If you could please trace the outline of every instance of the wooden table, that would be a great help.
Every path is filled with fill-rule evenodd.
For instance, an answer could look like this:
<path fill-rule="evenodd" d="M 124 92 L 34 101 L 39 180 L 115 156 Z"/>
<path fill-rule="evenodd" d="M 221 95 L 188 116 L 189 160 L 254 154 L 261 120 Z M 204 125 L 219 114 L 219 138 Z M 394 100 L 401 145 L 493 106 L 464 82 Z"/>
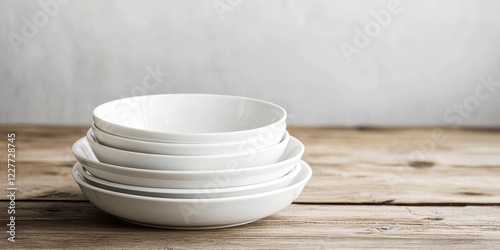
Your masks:
<path fill-rule="evenodd" d="M 276 214 L 247 225 L 225 229 L 201 231 L 187 231 L 165 230 L 139 226 L 122 221 L 101 211 L 87 201 L 70 175 L 75 161 L 70 148 L 73 142 L 84 135 L 89 126 L 56 126 L 0 125 L 0 133 L 4 141 L 0 142 L 1 174 L 1 186 L 4 191 L 7 187 L 7 133 L 16 132 L 16 178 L 18 190 L 16 196 L 16 243 L 8 242 L 6 233 L 8 196 L 2 196 L 0 215 L 3 232 L 0 248 L 104 248 L 182 249 L 239 248 L 326 249 L 344 247 L 419 248 L 500 248 L 500 130 L 479 130 L 420 128 L 382 129 L 289 128 L 290 133 L 306 145 L 305 160 L 313 167 L 314 175 L 301 195 L 291 206 Z"/>

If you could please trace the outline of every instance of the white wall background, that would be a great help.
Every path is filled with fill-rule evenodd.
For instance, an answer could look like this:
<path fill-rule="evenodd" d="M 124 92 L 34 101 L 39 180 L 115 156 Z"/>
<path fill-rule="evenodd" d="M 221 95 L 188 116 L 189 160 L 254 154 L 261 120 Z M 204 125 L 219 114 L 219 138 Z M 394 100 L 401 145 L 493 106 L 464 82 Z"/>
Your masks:
<path fill-rule="evenodd" d="M 500 1 L 486 0 L 467 1 L 445 0 L 400 1 L 401 12 L 392 16 L 391 21 L 348 61 L 341 51 L 341 43 L 354 45 L 356 27 L 362 29 L 376 19 L 369 13 L 387 9 L 389 0 L 258 0 L 193 0 L 122 0 L 118 1 L 76 0 L 60 3 L 49 0 L 1 0 L 0 5 L 0 123 L 90 123 L 93 108 L 103 102 L 122 97 L 145 93 L 150 94 L 192 92 L 215 93 L 247 96 L 272 101 L 284 106 L 290 113 L 289 123 L 307 125 L 435 125 L 500 126 Z M 157 85 L 152 79 L 144 87 L 142 81 L 155 68 L 162 72 L 168 72 Z M 489 91 L 477 78 L 490 79 Z M 34 23 L 36 32 L 25 23 Z M 39 3 L 49 3 L 48 10 Z M 454 109 L 461 105 L 463 110 Z"/>

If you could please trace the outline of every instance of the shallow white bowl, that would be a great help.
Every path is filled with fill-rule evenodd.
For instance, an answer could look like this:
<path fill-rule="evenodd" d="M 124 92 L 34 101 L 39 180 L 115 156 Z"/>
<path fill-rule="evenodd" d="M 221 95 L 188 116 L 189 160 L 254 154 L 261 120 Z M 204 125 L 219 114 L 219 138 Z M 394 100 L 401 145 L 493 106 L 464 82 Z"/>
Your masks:
<path fill-rule="evenodd" d="M 82 165 L 78 163 L 74 166 L 88 184 L 104 189 L 117 192 L 136 195 L 154 197 L 192 199 L 219 198 L 228 197 L 234 197 L 262 193 L 284 188 L 290 184 L 300 172 L 301 168 L 301 164 L 298 162 L 291 172 L 277 179 L 262 183 L 237 187 L 232 187 L 228 188 L 222 187 L 199 189 L 178 189 L 152 188 L 127 185 L 111 182 L 94 177 L 84 169 Z"/>
<path fill-rule="evenodd" d="M 143 153 L 156 154 L 181 155 L 206 155 L 231 154 L 265 148 L 271 146 L 275 145 L 280 142 L 284 135 L 286 129 L 280 130 L 282 133 L 274 133 L 277 136 L 256 138 L 239 142 L 205 144 L 187 144 L 169 143 L 153 142 L 126 138 L 108 133 L 98 128 L 93 123 L 92 128 L 95 137 L 100 144 L 119 149 Z"/>
<path fill-rule="evenodd" d="M 91 148 L 86 138 L 84 137 L 75 142 L 71 148 L 75 157 L 85 168 L 89 172 L 96 177 L 113 182 L 137 186 L 157 188 L 194 188 L 192 189 L 223 187 L 235 187 L 254 184 L 261 183 L 273 180 L 283 176 L 292 170 L 304 154 L 304 146 L 300 141 L 293 137 L 291 137 L 283 155 L 277 163 L 249 168 L 240 168 L 237 166 L 227 166 L 226 169 L 214 171 L 180 171 L 154 170 L 130 168 L 99 162 Z"/>
<path fill-rule="evenodd" d="M 165 94 L 161 95 L 139 96 L 120 99 L 105 103 L 95 108 L 93 112 L 94 122 L 98 128 L 109 133 L 128 138 L 149 141 L 176 143 L 215 143 L 238 142 L 260 137 L 273 136 L 277 133 L 281 134 L 284 128 L 286 117 L 286 111 L 277 105 L 264 101 L 243 97 L 205 94 Z"/>
<path fill-rule="evenodd" d="M 289 135 L 286 131 L 281 143 L 262 149 L 256 149 L 239 153 L 232 154 L 214 155 L 189 156 L 181 155 L 165 155 L 140 153 L 112 148 L 104 145 L 99 144 L 95 138 L 90 128 L 87 134 L 87 139 L 93 151 L 98 159 L 103 162 L 127 167 L 145 169 L 168 170 L 197 171 L 195 170 L 221 170 L 226 169 L 228 165 L 236 165 L 241 168 L 253 167 L 275 163 L 279 160 L 285 149 L 289 141 Z"/>
<path fill-rule="evenodd" d="M 121 193 L 107 190 L 93 186 L 86 182 L 77 169 L 73 167 L 73 176 L 84 194 L 92 203 L 105 212 L 134 223 L 156 227 L 184 229 L 205 229 L 231 227 L 248 223 L 271 215 L 289 206 L 300 194 L 312 174 L 312 170 L 307 163 L 301 161 L 302 168 L 299 174 L 290 185 L 284 188 L 263 193 L 236 197 L 205 199 L 180 199 L 164 198 L 141 196 Z"/>

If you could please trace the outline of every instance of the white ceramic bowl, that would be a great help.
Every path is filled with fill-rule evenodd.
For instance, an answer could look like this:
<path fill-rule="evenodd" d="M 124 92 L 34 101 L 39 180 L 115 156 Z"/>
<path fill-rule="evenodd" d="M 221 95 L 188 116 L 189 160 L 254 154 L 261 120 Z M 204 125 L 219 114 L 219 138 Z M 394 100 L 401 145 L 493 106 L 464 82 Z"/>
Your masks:
<path fill-rule="evenodd" d="M 283 133 L 286 117 L 286 111 L 277 105 L 264 101 L 243 97 L 203 94 L 165 94 L 161 95 L 139 96 L 120 99 L 105 103 L 95 108 L 93 114 L 94 122 L 98 128 L 111 134 L 133 139 L 148 141 L 175 143 L 216 143 L 239 142 L 254 138 L 278 136 Z"/>
<path fill-rule="evenodd" d="M 277 179 L 262 183 L 237 187 L 233 187 L 227 188 L 221 187 L 201 189 L 176 189 L 154 188 L 127 185 L 111 182 L 94 177 L 83 168 L 81 164 L 78 164 L 74 166 L 88 184 L 104 189 L 117 192 L 136 195 L 154 197 L 192 199 L 219 198 L 228 197 L 234 197 L 255 194 L 272 191 L 286 187 L 292 182 L 299 173 L 301 169 L 301 164 L 298 162 L 291 172 Z"/>
<path fill-rule="evenodd" d="M 286 130 L 279 130 L 283 133 L 276 133 L 276 136 L 270 137 L 254 138 L 254 139 L 238 142 L 203 144 L 189 144 L 167 143 L 154 142 L 131 139 L 107 133 L 98 128 L 93 123 L 92 128 L 95 137 L 100 144 L 119 149 L 143 153 L 156 154 L 181 155 L 207 155 L 230 154 L 260 149 L 275 145 L 280 142 Z"/>
<path fill-rule="evenodd" d="M 283 155 L 277 163 L 273 164 L 250 168 L 241 168 L 231 165 L 227 168 L 223 170 L 211 171 L 176 171 L 154 170 L 130 168 L 99 162 L 91 148 L 86 138 L 84 137 L 75 142 L 71 148 L 75 157 L 85 168 L 89 172 L 96 177 L 113 182 L 130 185 L 137 186 L 157 188 L 182 188 L 186 189 L 191 188 L 196 189 L 222 187 L 235 187 L 266 182 L 276 179 L 290 172 L 299 161 L 304 153 L 304 146 L 300 141 L 293 137 L 291 137 Z"/>
<path fill-rule="evenodd" d="M 93 151 L 98 159 L 103 162 L 127 167 L 145 169 L 168 170 L 197 171 L 195 170 L 221 170 L 226 169 L 228 165 L 237 165 L 242 168 L 253 167 L 275 163 L 279 160 L 285 149 L 289 141 L 289 135 L 286 131 L 281 143 L 262 149 L 257 149 L 240 153 L 231 154 L 215 155 L 188 156 L 180 155 L 165 155 L 140 153 L 112 148 L 104 145 L 99 144 L 95 138 L 90 128 L 87 134 L 87 139 Z"/>
<path fill-rule="evenodd" d="M 105 212 L 134 223 L 156 227 L 184 229 L 205 229 L 230 227 L 245 224 L 271 215 L 289 206 L 300 194 L 312 174 L 312 170 L 305 162 L 301 161 L 302 170 L 289 186 L 281 189 L 257 194 L 235 197 L 208 199 L 180 199 L 164 198 L 141 196 L 121 193 L 107 190 L 93 186 L 86 182 L 79 172 L 74 167 L 73 172 L 74 178 L 87 198 L 96 206 Z"/>

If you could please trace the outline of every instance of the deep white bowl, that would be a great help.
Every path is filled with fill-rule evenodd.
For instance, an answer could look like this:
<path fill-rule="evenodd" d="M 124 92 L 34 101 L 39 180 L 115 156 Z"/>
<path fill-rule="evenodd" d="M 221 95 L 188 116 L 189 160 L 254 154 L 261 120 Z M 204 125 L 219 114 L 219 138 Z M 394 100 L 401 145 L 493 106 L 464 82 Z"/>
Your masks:
<path fill-rule="evenodd" d="M 301 170 L 301 164 L 297 163 L 293 170 L 280 178 L 270 181 L 257 184 L 235 187 L 225 188 L 227 187 L 220 187 L 201 189 L 178 189 L 152 188 L 128 185 L 111 182 L 97 178 L 88 173 L 81 164 L 78 163 L 75 167 L 87 183 L 100 188 L 112 191 L 129 194 L 153 197 L 192 199 L 219 198 L 228 197 L 234 197 L 255 194 L 272 191 L 286 187 L 294 180 Z"/>
<path fill-rule="evenodd" d="M 275 145 L 280 142 L 286 130 L 280 130 L 282 133 L 275 133 L 276 136 L 256 138 L 238 142 L 203 144 L 189 144 L 169 143 L 153 142 L 126 138 L 108 133 L 98 128 L 93 123 L 92 130 L 97 140 L 100 144 L 119 149 L 143 153 L 156 154 L 181 155 L 207 155 L 230 154 L 261 149 Z"/>
<path fill-rule="evenodd" d="M 226 169 L 214 171 L 179 171 L 157 170 L 139 169 L 120 166 L 99 162 L 91 148 L 86 138 L 84 137 L 75 142 L 72 147 L 73 153 L 78 162 L 82 164 L 87 171 L 98 178 L 118 183 L 137 186 L 157 188 L 182 188 L 186 189 L 190 188 L 197 189 L 204 188 L 227 187 L 235 187 L 266 182 L 276 179 L 290 172 L 299 161 L 304 153 L 304 146 L 300 141 L 293 137 L 291 137 L 283 155 L 277 163 L 249 168 L 241 168 L 237 166 L 227 166 Z"/>
<path fill-rule="evenodd" d="M 312 170 L 305 162 L 301 161 L 302 170 L 289 186 L 281 189 L 257 194 L 234 197 L 207 199 L 178 199 L 151 197 L 127 194 L 107 190 L 88 184 L 75 167 L 73 170 L 73 176 L 84 194 L 92 203 L 105 212 L 134 223 L 156 227 L 187 229 L 205 229 L 230 227 L 245 224 L 271 215 L 289 206 L 300 194 L 312 174 Z"/>
<path fill-rule="evenodd" d="M 163 95 L 155 95 L 124 98 L 105 103 L 94 109 L 93 116 L 95 125 L 105 132 L 123 137 L 139 140 L 174 143 L 216 143 L 239 142 L 257 138 L 278 136 L 285 129 L 286 111 L 277 105 L 264 101 L 243 97 L 203 94 L 165 94 Z"/>
<path fill-rule="evenodd" d="M 103 162 L 127 167 L 145 169 L 168 170 L 197 171 L 195 170 L 221 170 L 225 169 L 230 165 L 236 165 L 241 168 L 253 167 L 275 163 L 279 160 L 285 149 L 289 141 L 289 135 L 286 131 L 281 143 L 262 149 L 256 149 L 239 153 L 232 154 L 214 155 L 187 156 L 183 155 L 165 155 L 140 153 L 112 148 L 98 143 L 90 128 L 87 134 L 87 139 L 93 151 L 98 159 Z"/>

